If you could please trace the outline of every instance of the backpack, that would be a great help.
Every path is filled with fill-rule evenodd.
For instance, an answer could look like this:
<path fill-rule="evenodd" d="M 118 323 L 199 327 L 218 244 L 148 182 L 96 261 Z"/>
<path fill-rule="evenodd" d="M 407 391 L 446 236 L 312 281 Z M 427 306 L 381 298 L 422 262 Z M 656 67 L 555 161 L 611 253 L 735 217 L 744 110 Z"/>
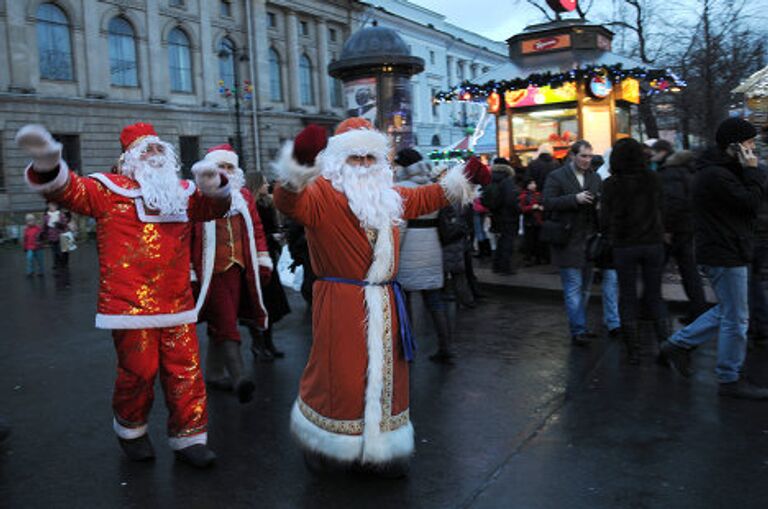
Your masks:
<path fill-rule="evenodd" d="M 504 204 L 504 200 L 502 186 L 502 181 L 495 182 L 493 181 L 481 189 L 480 201 L 483 206 L 492 211 L 499 210 Z"/>

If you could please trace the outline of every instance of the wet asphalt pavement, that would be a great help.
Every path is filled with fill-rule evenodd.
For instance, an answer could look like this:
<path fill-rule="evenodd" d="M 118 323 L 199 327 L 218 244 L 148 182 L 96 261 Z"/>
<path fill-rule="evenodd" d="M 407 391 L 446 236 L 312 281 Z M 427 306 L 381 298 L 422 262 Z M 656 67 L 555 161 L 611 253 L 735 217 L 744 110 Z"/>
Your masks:
<path fill-rule="evenodd" d="M 521 291 L 489 293 L 477 309 L 458 312 L 456 337 L 457 365 L 450 367 L 434 365 L 426 359 L 436 343 L 422 319 L 416 319 L 420 353 L 412 367 L 411 410 L 418 440 L 410 477 L 395 482 L 352 475 L 318 476 L 306 470 L 300 452 L 290 439 L 287 420 L 310 343 L 307 313 L 298 294 L 290 295 L 294 312 L 276 326 L 275 341 L 287 357 L 272 364 L 252 363 L 257 389 L 255 401 L 241 407 L 232 395 L 209 392 L 209 444 L 220 457 L 214 469 L 201 472 L 175 462 L 164 437 L 166 413 L 160 391 L 151 416 L 150 434 L 159 455 L 153 464 L 135 464 L 124 459 L 111 429 L 111 394 L 116 359 L 108 332 L 93 328 L 97 284 L 95 246 L 90 242 L 71 255 L 71 289 L 56 289 L 52 278 L 26 280 L 21 249 L 0 248 L 0 413 L 13 424 L 13 434 L 0 448 L 0 508 L 142 508 L 165 507 L 204 508 L 320 508 L 403 507 L 426 508 L 768 508 L 768 404 L 719 399 L 712 369 L 715 363 L 713 344 L 695 354 L 697 373 L 692 381 L 683 381 L 648 357 L 640 368 L 625 365 L 619 343 L 603 337 L 586 349 L 572 349 L 568 341 L 566 321 L 560 300 Z M 749 374 L 768 385 L 768 351 L 749 352 Z M 591 306 L 593 323 L 599 323 L 599 306 Z M 208 340 L 200 329 L 203 352 Z"/>

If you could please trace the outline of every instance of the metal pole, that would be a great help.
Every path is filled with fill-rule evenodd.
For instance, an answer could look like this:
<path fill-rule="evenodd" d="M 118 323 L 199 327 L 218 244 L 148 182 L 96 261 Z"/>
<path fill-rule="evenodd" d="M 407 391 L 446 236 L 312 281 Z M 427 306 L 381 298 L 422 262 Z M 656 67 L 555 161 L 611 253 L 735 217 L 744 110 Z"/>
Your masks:
<path fill-rule="evenodd" d="M 234 77 L 235 85 L 234 83 L 235 111 L 235 116 L 236 124 L 235 137 L 236 149 L 241 161 L 241 166 L 247 166 L 242 144 L 242 136 L 240 116 L 240 102 L 239 97 L 241 90 L 238 68 L 239 60 L 237 52 L 232 53 L 234 72 Z"/>
<path fill-rule="evenodd" d="M 256 165 L 255 171 L 263 173 L 260 150 L 260 126 L 257 112 L 260 107 L 260 85 L 258 82 L 256 37 L 253 28 L 253 23 L 251 7 L 251 0 L 245 0 L 246 9 L 248 40 L 248 53 L 250 81 L 253 88 L 252 99 L 252 126 L 253 148 Z"/>

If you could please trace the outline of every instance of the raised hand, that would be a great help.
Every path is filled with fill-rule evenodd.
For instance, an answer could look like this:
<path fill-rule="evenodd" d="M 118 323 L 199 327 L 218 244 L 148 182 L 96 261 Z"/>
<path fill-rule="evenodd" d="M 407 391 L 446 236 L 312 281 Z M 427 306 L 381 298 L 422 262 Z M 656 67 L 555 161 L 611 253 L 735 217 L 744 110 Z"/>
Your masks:
<path fill-rule="evenodd" d="M 54 170 L 60 163 L 61 159 L 62 145 L 53 139 L 52 135 L 41 125 L 31 124 L 23 127 L 18 131 L 15 137 L 16 144 L 32 158 L 35 171 L 44 172 Z"/>

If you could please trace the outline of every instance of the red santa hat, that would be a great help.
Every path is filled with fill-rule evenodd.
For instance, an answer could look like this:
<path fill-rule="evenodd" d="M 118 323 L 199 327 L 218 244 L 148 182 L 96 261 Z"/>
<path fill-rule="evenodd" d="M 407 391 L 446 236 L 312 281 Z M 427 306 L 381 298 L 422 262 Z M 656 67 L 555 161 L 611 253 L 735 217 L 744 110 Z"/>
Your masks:
<path fill-rule="evenodd" d="M 220 163 L 222 162 L 232 164 L 235 168 L 239 168 L 239 157 L 232 147 L 228 144 L 222 144 L 209 148 L 203 160 L 215 163 Z"/>
<path fill-rule="evenodd" d="M 120 136 L 120 140 L 123 152 L 125 152 L 131 148 L 134 144 L 149 136 L 158 136 L 152 124 L 140 122 L 134 124 L 124 127 Z"/>
<path fill-rule="evenodd" d="M 333 167 L 343 164 L 349 156 L 355 155 L 359 156 L 374 155 L 379 162 L 383 163 L 387 161 L 390 148 L 389 140 L 385 134 L 375 129 L 369 121 L 360 117 L 352 117 L 340 123 L 336 130 L 335 135 L 328 140 L 328 144 L 323 156 L 325 163 Z"/>

